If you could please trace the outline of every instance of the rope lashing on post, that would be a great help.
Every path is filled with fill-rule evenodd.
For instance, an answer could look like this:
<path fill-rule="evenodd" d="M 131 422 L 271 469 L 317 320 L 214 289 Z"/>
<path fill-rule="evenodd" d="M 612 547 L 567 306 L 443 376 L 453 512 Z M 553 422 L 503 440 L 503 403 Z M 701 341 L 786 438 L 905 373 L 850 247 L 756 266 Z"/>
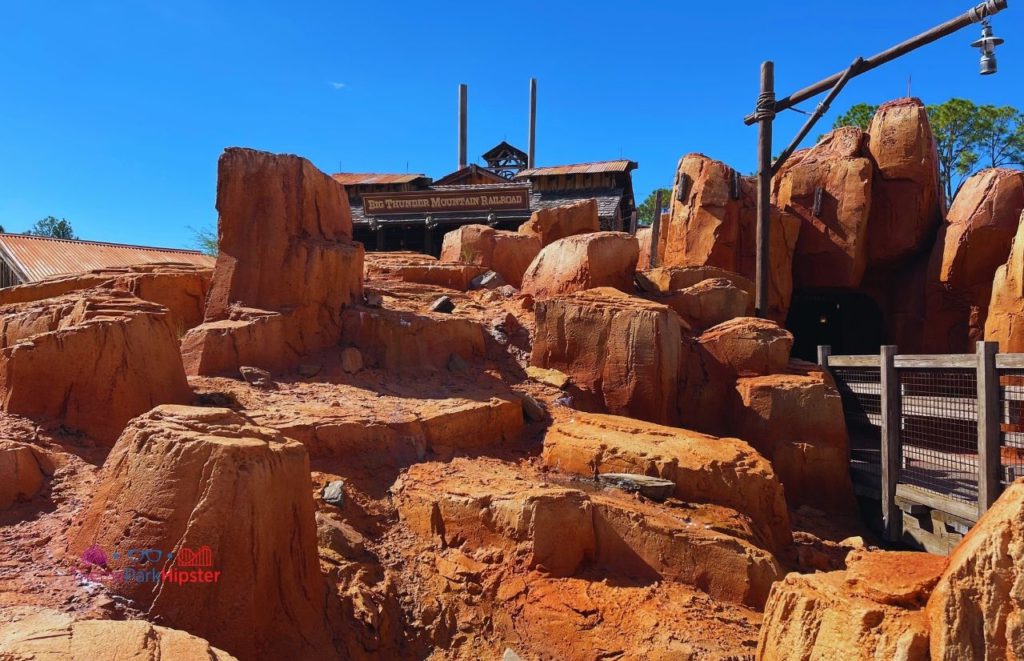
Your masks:
<path fill-rule="evenodd" d="M 969 12 L 972 22 L 978 23 L 990 17 L 999 11 L 996 0 L 987 0 L 987 1 L 978 5 L 970 10 Z"/>
<path fill-rule="evenodd" d="M 766 119 L 771 120 L 776 117 L 776 112 L 775 108 L 776 96 L 774 92 L 767 92 L 759 94 L 754 115 L 757 122 Z"/>

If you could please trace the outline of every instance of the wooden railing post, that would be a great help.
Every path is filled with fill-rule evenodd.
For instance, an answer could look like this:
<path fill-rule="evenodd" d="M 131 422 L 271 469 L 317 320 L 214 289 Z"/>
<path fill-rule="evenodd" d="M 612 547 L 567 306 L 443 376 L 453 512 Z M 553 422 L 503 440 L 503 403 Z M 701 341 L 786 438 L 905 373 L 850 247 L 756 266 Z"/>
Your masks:
<path fill-rule="evenodd" d="M 899 510 L 896 506 L 895 497 L 900 459 L 900 440 L 901 406 L 900 385 L 895 365 L 896 346 L 886 345 L 880 348 L 881 412 L 881 501 L 885 538 L 890 541 L 898 541 L 902 536 L 902 523 Z"/>
<path fill-rule="evenodd" d="M 817 350 L 817 359 L 818 364 L 824 371 L 829 372 L 828 359 L 831 355 L 832 349 L 830 345 L 818 345 Z"/>
<path fill-rule="evenodd" d="M 1001 417 L 998 373 L 996 367 L 997 342 L 986 342 L 978 341 L 977 346 L 977 425 L 978 447 L 978 500 L 979 516 L 984 514 L 999 496 L 1001 489 L 1000 425 Z"/>

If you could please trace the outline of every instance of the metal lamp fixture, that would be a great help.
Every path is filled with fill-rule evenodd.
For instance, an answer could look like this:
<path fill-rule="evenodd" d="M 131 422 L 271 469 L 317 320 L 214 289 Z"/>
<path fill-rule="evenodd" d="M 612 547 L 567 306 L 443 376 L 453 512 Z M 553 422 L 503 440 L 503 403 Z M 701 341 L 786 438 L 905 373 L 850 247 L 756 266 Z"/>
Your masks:
<path fill-rule="evenodd" d="M 437 223 L 432 215 L 428 214 L 425 219 L 425 224 L 427 228 L 432 230 L 437 227 Z"/>
<path fill-rule="evenodd" d="M 492 212 L 487 215 L 487 224 L 492 228 L 497 225 L 497 219 L 495 214 Z"/>
<path fill-rule="evenodd" d="M 372 232 L 376 232 L 380 229 L 380 225 L 379 221 L 375 218 L 371 217 L 369 221 L 369 227 Z"/>
<path fill-rule="evenodd" d="M 980 66 L 980 71 L 981 75 L 990 75 L 997 72 L 996 47 L 1004 43 L 1004 39 L 1000 38 L 994 36 L 990 22 L 986 19 L 982 24 L 982 38 L 972 43 L 972 47 L 980 49 L 981 53 Z"/>

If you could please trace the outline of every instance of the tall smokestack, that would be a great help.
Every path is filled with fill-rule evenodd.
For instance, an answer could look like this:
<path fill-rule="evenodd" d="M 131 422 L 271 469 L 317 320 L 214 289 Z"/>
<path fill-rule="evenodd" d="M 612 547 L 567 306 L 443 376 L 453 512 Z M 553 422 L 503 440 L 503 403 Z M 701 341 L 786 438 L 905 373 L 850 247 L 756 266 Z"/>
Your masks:
<path fill-rule="evenodd" d="M 537 89 L 537 82 L 535 78 L 530 78 L 530 99 L 528 139 L 528 168 L 535 168 L 535 149 L 536 127 L 536 111 Z"/>
<path fill-rule="evenodd" d="M 468 86 L 465 84 L 459 84 L 459 127 L 458 150 L 458 170 L 467 166 L 467 150 L 468 128 Z"/>

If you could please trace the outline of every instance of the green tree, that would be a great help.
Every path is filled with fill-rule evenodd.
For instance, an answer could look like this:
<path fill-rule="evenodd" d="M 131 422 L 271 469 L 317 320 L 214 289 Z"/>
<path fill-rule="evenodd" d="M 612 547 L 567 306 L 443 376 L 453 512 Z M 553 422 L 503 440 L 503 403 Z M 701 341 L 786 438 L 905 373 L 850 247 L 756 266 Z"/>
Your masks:
<path fill-rule="evenodd" d="M 978 162 L 979 107 L 969 100 L 954 98 L 942 104 L 928 106 L 927 111 L 937 147 L 941 177 L 948 201 L 952 201 L 954 194 L 962 180 L 973 172 Z"/>
<path fill-rule="evenodd" d="M 36 222 L 26 233 L 30 235 L 44 236 L 62 239 L 77 239 L 72 226 L 70 222 L 63 218 L 59 219 L 49 216 Z"/>
<path fill-rule="evenodd" d="M 213 230 L 209 228 L 197 228 L 189 226 L 189 228 L 193 235 L 193 245 L 196 249 L 205 254 L 216 257 L 218 253 L 218 240 L 217 233 Z"/>
<path fill-rule="evenodd" d="M 867 130 L 879 106 L 864 103 L 860 103 L 853 106 L 845 113 L 837 118 L 834 123 L 832 128 L 836 129 L 849 126 L 857 127 L 865 131 Z"/>
<path fill-rule="evenodd" d="M 975 127 L 976 151 L 983 166 L 994 168 L 1006 165 L 1024 165 L 1024 114 L 1010 106 L 997 106 L 986 105 L 978 108 Z"/>
<path fill-rule="evenodd" d="M 671 190 L 666 188 L 662 188 L 653 190 L 638 208 L 638 226 L 647 226 L 652 225 L 655 215 L 655 211 L 656 197 L 659 190 L 662 192 L 662 208 L 668 208 L 671 197 Z"/>

